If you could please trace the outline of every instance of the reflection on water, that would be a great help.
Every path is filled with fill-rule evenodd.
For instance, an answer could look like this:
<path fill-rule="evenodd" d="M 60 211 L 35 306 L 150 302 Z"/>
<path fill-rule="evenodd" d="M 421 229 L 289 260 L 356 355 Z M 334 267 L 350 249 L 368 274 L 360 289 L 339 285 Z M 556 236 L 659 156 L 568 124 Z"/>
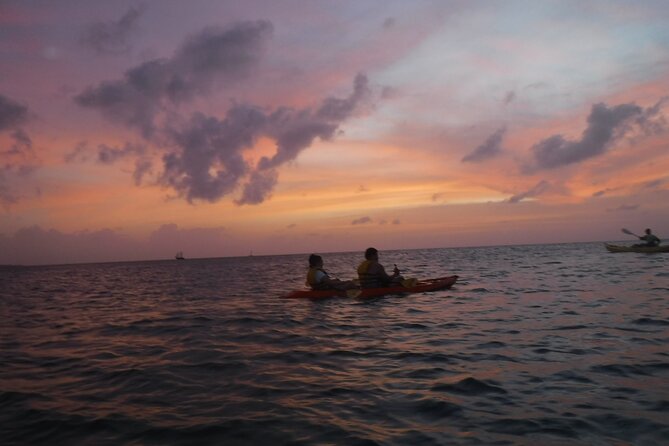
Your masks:
<path fill-rule="evenodd" d="M 303 285 L 307 256 L 280 256 L 0 269 L 2 327 L 0 331 L 0 434 L 5 444 L 399 444 L 649 444 L 669 444 L 669 352 L 669 255 L 608 254 L 600 244 L 560 245 L 381 252 L 381 262 L 401 266 L 404 276 L 425 278 L 457 273 L 461 278 L 453 289 L 419 295 L 361 300 L 339 298 L 317 301 L 285 300 L 277 297 Z M 352 278 L 360 253 L 324 255 L 327 269 L 342 279 Z"/>

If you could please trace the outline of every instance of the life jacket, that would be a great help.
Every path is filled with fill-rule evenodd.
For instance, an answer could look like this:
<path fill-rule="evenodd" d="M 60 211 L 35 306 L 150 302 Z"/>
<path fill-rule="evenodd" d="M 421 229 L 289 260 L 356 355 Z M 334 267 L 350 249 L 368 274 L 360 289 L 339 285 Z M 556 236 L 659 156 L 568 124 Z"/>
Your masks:
<path fill-rule="evenodd" d="M 330 287 L 323 283 L 318 283 L 316 280 L 316 275 L 318 271 L 323 272 L 327 277 L 327 273 L 323 269 L 319 268 L 309 268 L 306 281 L 306 286 L 310 287 L 315 290 L 320 289 L 327 289 Z"/>
<path fill-rule="evenodd" d="M 379 288 L 385 286 L 383 279 L 379 274 L 369 272 L 370 266 L 376 262 L 369 260 L 364 260 L 359 266 L 357 270 L 361 288 Z"/>

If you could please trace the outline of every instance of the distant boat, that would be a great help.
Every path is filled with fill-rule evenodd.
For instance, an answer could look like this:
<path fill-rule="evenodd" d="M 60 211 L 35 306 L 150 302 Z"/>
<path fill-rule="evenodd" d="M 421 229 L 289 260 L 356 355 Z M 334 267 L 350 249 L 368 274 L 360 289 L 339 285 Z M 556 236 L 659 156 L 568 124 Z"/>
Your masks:
<path fill-rule="evenodd" d="M 176 253 L 175 258 L 177 260 L 185 260 L 185 257 L 183 256 L 183 252 L 180 251 Z"/>

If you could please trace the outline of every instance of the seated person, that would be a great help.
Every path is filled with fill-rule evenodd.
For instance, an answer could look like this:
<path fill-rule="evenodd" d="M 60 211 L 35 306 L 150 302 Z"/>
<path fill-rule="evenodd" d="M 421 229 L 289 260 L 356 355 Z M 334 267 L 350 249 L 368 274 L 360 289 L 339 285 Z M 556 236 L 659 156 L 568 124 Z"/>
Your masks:
<path fill-rule="evenodd" d="M 646 242 L 645 244 L 638 244 L 634 246 L 641 247 L 654 247 L 658 246 L 661 242 L 661 240 L 651 232 L 651 229 L 647 228 L 649 229 L 645 229 L 645 234 L 644 236 L 640 236 L 639 239 Z"/>
<path fill-rule="evenodd" d="M 309 258 L 309 269 L 307 275 L 306 285 L 310 287 L 314 290 L 324 290 L 329 289 L 346 290 L 358 288 L 357 284 L 353 281 L 342 281 L 335 278 L 331 278 L 323 268 L 323 260 L 321 256 L 312 253 Z"/>
<path fill-rule="evenodd" d="M 387 274 L 384 267 L 378 261 L 378 252 L 375 248 L 371 247 L 365 251 L 365 260 L 359 266 L 357 270 L 360 281 L 361 288 L 376 288 L 385 287 L 393 284 L 400 283 L 403 279 L 399 274 L 399 270 L 396 265 L 391 276 Z"/>

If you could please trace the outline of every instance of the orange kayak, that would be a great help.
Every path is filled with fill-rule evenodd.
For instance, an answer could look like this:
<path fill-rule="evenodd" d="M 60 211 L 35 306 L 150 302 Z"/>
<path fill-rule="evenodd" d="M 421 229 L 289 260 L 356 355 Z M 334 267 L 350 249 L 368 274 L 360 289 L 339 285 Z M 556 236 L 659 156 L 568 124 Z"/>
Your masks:
<path fill-rule="evenodd" d="M 316 299 L 334 297 L 352 297 L 367 298 L 395 294 L 410 294 L 434 291 L 450 288 L 457 280 L 458 276 L 454 275 L 445 277 L 418 281 L 409 286 L 396 285 L 380 288 L 345 290 L 297 290 L 280 297 L 287 298 L 305 298 Z"/>

